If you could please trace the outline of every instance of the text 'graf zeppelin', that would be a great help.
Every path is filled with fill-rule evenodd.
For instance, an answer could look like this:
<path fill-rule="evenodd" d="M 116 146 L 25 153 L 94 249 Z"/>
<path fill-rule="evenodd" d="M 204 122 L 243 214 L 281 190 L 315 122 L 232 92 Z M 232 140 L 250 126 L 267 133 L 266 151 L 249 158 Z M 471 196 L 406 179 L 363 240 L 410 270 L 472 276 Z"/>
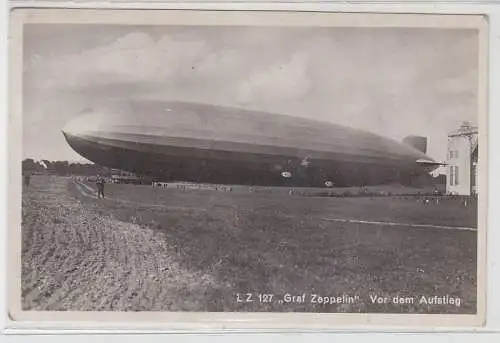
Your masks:
<path fill-rule="evenodd" d="M 282 295 L 277 295 L 270 293 L 257 293 L 248 292 L 244 293 L 236 293 L 235 299 L 237 303 L 266 303 L 289 304 L 321 304 L 325 305 L 332 304 L 353 304 L 362 302 L 377 305 L 420 305 L 424 306 L 443 305 L 448 305 L 460 307 L 462 303 L 461 298 L 448 295 L 441 296 L 433 295 L 407 296 L 382 296 L 374 294 L 370 294 L 367 298 L 362 298 L 358 295 L 352 295 L 344 293 L 339 295 L 331 296 L 322 295 L 314 293 L 302 293 L 296 294 L 286 293 Z"/>

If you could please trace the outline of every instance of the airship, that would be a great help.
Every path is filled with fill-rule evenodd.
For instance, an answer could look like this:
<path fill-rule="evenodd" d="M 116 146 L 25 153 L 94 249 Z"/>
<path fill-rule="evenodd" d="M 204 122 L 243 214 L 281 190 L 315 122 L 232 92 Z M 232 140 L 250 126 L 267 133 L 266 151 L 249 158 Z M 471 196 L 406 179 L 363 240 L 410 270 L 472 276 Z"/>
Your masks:
<path fill-rule="evenodd" d="M 427 155 L 422 140 L 413 138 L 400 141 L 387 138 L 377 134 L 327 122 L 285 115 L 232 107 L 188 102 L 142 101 L 126 101 L 86 111 L 69 122 L 62 130 L 66 140 L 73 150 L 85 158 L 99 165 L 131 172 L 160 181 L 184 181 L 206 183 L 252 185 L 322 187 L 332 184 L 336 186 L 364 186 L 398 182 L 406 184 L 414 178 L 437 169 L 440 164 Z"/>

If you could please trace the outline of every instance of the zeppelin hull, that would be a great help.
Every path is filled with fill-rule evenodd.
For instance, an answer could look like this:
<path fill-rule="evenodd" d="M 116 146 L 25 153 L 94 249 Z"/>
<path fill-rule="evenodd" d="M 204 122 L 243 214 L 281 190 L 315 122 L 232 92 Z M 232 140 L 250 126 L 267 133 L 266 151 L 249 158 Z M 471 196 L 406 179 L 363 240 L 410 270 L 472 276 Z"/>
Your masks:
<path fill-rule="evenodd" d="M 328 180 L 337 186 L 345 186 L 379 184 L 398 181 L 406 183 L 413 177 L 428 171 L 434 167 L 423 167 L 415 162 L 419 159 L 431 160 L 428 156 L 417 150 L 397 142 L 375 135 L 334 125 L 290 117 L 250 112 L 233 109 L 234 117 L 227 108 L 186 104 L 173 103 L 162 106 L 169 111 L 158 114 L 158 110 L 139 115 L 126 110 L 92 114 L 72 123 L 64 131 L 66 139 L 72 148 L 84 157 L 94 162 L 108 167 L 126 170 L 164 181 L 168 180 L 233 184 L 315 186 L 323 186 Z"/>

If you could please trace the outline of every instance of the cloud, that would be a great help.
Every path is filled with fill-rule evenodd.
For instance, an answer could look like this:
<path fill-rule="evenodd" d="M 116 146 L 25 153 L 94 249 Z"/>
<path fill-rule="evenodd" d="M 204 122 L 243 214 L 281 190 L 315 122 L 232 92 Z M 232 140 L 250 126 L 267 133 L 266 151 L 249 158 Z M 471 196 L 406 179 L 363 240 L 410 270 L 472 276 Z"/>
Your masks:
<path fill-rule="evenodd" d="M 114 82 L 135 83 L 164 81 L 182 70 L 181 67 L 194 62 L 201 54 L 204 47 L 204 41 L 177 41 L 167 36 L 155 41 L 148 33 L 135 32 L 121 37 L 111 44 L 106 46 L 101 46 L 79 53 L 41 60 L 41 56 L 33 55 L 31 62 L 31 68 L 26 71 L 35 88 L 57 88 L 64 89 L 68 87 L 76 88 Z"/>
<path fill-rule="evenodd" d="M 479 83 L 479 79 L 478 70 L 476 69 L 474 70 L 466 70 L 460 75 L 449 76 L 438 79 L 433 85 L 436 92 L 442 94 L 464 96 L 475 96 L 477 91 L 477 86 Z"/>
<path fill-rule="evenodd" d="M 275 64 L 263 70 L 258 71 L 251 75 L 238 86 L 236 90 L 236 98 L 239 103 L 244 104 L 251 103 L 256 101 L 269 102 L 297 101 L 303 98 L 309 91 L 311 87 L 311 81 L 308 74 L 308 55 L 305 53 L 297 53 L 291 56 L 289 62 Z"/>

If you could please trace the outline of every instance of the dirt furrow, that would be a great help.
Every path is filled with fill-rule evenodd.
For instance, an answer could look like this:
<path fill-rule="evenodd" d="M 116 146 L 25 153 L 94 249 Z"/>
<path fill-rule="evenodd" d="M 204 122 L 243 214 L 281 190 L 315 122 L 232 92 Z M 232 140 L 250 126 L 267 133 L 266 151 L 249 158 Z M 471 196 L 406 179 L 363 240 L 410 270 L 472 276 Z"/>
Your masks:
<path fill-rule="evenodd" d="M 66 194 L 66 179 L 61 179 L 48 184 L 53 192 L 42 197 L 42 192 L 30 192 L 23 203 L 23 234 L 24 238 L 22 279 L 23 308 L 41 310 L 158 310 L 197 309 L 201 305 L 195 300 L 202 296 L 207 287 L 217 287 L 216 282 L 211 276 L 183 269 L 176 260 L 163 235 L 139 224 L 122 222 L 109 217 L 99 215 L 90 208 L 85 208 L 77 200 Z M 194 297 L 192 303 L 185 301 L 185 294 L 199 293 L 199 297 Z"/>

